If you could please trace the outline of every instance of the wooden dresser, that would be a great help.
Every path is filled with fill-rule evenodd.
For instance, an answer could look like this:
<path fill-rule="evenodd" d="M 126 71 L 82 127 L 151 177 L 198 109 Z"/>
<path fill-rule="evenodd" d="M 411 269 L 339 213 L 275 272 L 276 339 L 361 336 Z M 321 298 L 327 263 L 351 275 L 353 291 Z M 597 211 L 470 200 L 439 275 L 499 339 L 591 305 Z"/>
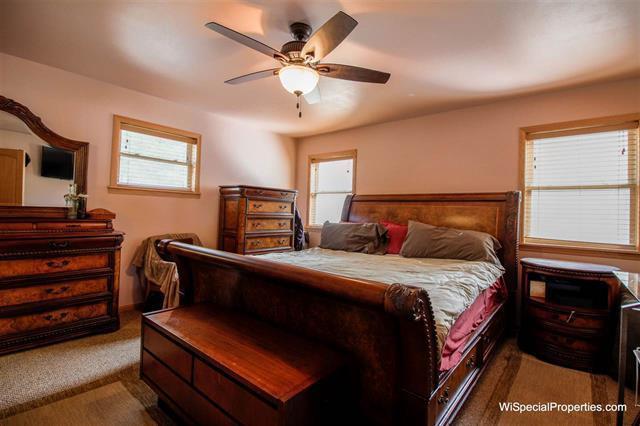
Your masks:
<path fill-rule="evenodd" d="M 519 342 L 522 349 L 552 363 L 572 368 L 596 372 L 605 372 L 611 352 L 616 322 L 616 311 L 619 301 L 619 282 L 613 273 L 617 268 L 611 266 L 530 258 L 525 258 L 521 260 L 522 270 L 522 327 L 519 337 Z"/>
<path fill-rule="evenodd" d="M 0 217 L 0 354 L 19 350 L 94 333 L 117 330 L 119 326 L 118 305 L 118 292 L 120 261 L 120 250 L 123 234 L 112 229 L 111 219 L 70 220 L 60 217 L 66 211 L 62 208 L 23 208 L 27 211 L 36 211 L 40 217 Z"/>
<path fill-rule="evenodd" d="M 220 187 L 220 204 L 218 249 L 241 254 L 256 254 L 270 252 L 293 251 L 294 215 L 295 211 L 297 191 L 293 190 L 240 185 Z"/>

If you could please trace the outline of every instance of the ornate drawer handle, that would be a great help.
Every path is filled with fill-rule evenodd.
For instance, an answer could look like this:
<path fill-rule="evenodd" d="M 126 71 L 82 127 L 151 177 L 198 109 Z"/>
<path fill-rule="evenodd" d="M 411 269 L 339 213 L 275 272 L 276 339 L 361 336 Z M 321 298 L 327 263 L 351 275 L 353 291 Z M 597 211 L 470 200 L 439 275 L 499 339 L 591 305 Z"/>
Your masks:
<path fill-rule="evenodd" d="M 52 295 L 57 295 L 62 294 L 69 290 L 71 288 L 68 286 L 64 286 L 58 289 L 50 288 L 45 289 L 45 293 Z"/>
<path fill-rule="evenodd" d="M 46 263 L 47 266 L 53 268 L 61 268 L 66 266 L 70 264 L 70 260 L 64 260 L 60 262 L 52 261 Z"/>
<path fill-rule="evenodd" d="M 254 208 L 258 209 L 262 207 L 262 204 L 258 204 L 254 203 L 253 206 Z"/>
<path fill-rule="evenodd" d="M 263 242 L 259 240 L 255 240 L 251 242 L 251 244 L 253 247 L 260 246 L 262 243 Z"/>
<path fill-rule="evenodd" d="M 68 313 L 69 312 L 62 312 L 56 317 L 55 315 L 51 314 L 45 315 L 44 318 L 45 320 L 50 321 L 59 321 L 67 317 Z"/>
<path fill-rule="evenodd" d="M 255 192 L 259 195 L 263 194 L 265 192 L 262 190 L 258 190 Z"/>
<path fill-rule="evenodd" d="M 261 227 L 262 225 L 262 223 L 260 222 L 255 222 L 254 227 L 257 228 Z"/>
<path fill-rule="evenodd" d="M 82 226 L 79 224 L 66 224 L 66 227 L 69 228 L 79 228 Z"/>
<path fill-rule="evenodd" d="M 475 360 L 474 356 L 472 356 L 467 360 L 466 365 L 466 367 L 469 368 L 474 368 L 475 366 Z"/>
<path fill-rule="evenodd" d="M 288 207 L 288 205 L 281 205 L 278 207 L 282 210 L 287 209 Z"/>
<path fill-rule="evenodd" d="M 50 248 L 55 248 L 60 249 L 67 248 L 69 245 L 69 241 L 60 241 L 62 242 L 54 241 L 50 241 L 48 245 L 49 245 Z"/>
<path fill-rule="evenodd" d="M 282 196 L 285 196 L 289 194 L 286 192 L 280 192 L 281 197 Z"/>
<path fill-rule="evenodd" d="M 285 239 L 281 239 L 276 242 L 280 245 L 281 245 L 285 244 L 287 240 Z"/>
<path fill-rule="evenodd" d="M 284 227 L 288 226 L 287 222 L 279 222 L 278 225 L 280 227 Z"/>
<path fill-rule="evenodd" d="M 439 405 L 440 404 L 445 404 L 449 402 L 449 391 L 450 389 L 448 385 L 443 392 L 439 397 L 437 401 Z"/>
<path fill-rule="evenodd" d="M 573 319 L 574 315 L 576 311 L 571 311 L 571 312 L 566 321 L 566 323 L 571 323 Z"/>

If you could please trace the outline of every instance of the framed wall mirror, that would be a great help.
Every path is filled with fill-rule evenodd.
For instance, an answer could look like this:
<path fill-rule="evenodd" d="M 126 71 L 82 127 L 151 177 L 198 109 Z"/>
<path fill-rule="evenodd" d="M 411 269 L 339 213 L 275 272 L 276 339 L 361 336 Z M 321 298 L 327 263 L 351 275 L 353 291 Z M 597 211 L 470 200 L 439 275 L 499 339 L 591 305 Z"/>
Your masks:
<path fill-rule="evenodd" d="M 13 100 L 0 95 L 0 210 L 28 210 L 34 207 L 65 208 L 64 195 L 69 191 L 69 184 L 75 183 L 78 193 L 87 194 L 88 143 L 66 138 L 54 132 L 45 125 L 42 120 L 25 106 Z"/>

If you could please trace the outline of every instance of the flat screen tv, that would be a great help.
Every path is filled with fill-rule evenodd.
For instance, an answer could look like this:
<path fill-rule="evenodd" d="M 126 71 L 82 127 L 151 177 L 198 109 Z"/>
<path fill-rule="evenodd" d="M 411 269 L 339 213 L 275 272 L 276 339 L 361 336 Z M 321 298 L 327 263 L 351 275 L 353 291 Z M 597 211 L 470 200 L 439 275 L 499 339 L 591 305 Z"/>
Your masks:
<path fill-rule="evenodd" d="M 72 180 L 74 176 L 74 152 L 51 147 L 42 146 L 41 176 L 46 177 L 68 180 Z"/>

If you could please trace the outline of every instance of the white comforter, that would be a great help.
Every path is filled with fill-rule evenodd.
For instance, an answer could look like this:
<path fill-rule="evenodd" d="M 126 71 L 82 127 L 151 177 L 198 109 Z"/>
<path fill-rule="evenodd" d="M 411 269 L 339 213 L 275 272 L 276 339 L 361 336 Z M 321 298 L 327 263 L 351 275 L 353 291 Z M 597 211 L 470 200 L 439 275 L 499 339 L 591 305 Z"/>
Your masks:
<path fill-rule="evenodd" d="M 425 289 L 429 294 L 435 318 L 438 344 L 441 351 L 448 334 L 456 319 L 472 304 L 482 291 L 491 286 L 504 272 L 503 267 L 487 262 L 422 258 L 406 258 L 395 255 L 373 255 L 315 248 L 301 251 L 267 254 L 259 257 L 347 277 L 371 280 L 388 284 L 398 283 L 414 285 Z"/>

